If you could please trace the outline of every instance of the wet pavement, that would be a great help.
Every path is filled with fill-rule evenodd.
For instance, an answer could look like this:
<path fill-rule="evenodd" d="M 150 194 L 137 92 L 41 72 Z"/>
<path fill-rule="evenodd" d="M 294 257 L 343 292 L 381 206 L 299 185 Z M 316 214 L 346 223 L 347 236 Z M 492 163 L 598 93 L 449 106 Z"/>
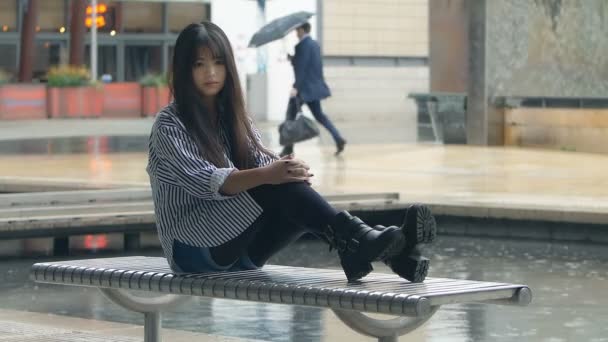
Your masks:
<path fill-rule="evenodd" d="M 148 140 L 147 136 L 95 136 L 91 137 L 61 137 L 0 141 L 0 155 L 47 155 L 78 154 L 120 153 L 146 152 Z"/>
<path fill-rule="evenodd" d="M 443 236 L 433 245 L 424 248 L 432 261 L 430 276 L 528 284 L 533 291 L 533 303 L 527 307 L 518 307 L 476 304 L 444 306 L 429 322 L 415 341 L 608 341 L 608 280 L 608 250 L 602 245 L 549 243 L 518 240 L 496 240 Z M 324 341 L 336 326 L 328 323 L 328 312 L 317 308 L 263 304 L 215 299 L 197 298 L 177 311 L 164 314 L 164 327 L 219 335 L 273 341 Z M 5 259 L 0 262 L 0 308 L 23 310 L 127 323 L 143 324 L 142 316 L 123 309 L 110 302 L 94 289 L 34 284 L 27 280 L 29 265 L 48 259 Z M 329 252 L 325 244 L 305 239 L 282 252 L 270 261 L 276 264 L 328 268 L 340 268 L 335 255 Z M 160 255 L 160 250 L 152 249 L 137 254 Z M 379 272 L 390 272 L 384 265 L 376 265 Z"/>

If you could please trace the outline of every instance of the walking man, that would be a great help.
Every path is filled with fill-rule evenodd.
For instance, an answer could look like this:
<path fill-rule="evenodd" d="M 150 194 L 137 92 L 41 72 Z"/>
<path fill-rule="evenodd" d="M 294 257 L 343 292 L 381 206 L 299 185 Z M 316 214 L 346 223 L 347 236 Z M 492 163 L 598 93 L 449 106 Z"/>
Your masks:
<path fill-rule="evenodd" d="M 295 77 L 295 82 L 291 94 L 290 105 L 296 97 L 307 105 L 316 120 L 330 132 L 336 144 L 336 155 L 340 154 L 344 149 L 346 142 L 331 121 L 324 113 L 321 106 L 321 100 L 331 96 L 330 90 L 324 79 L 322 61 L 319 44 L 311 38 L 309 34 L 311 27 L 307 21 L 295 30 L 300 41 L 295 47 L 295 55 L 290 59 L 294 69 Z M 287 155 L 293 153 L 293 145 L 286 145 L 282 151 L 281 156 Z M 294 119 L 297 111 L 293 110 L 287 110 L 287 119 Z"/>

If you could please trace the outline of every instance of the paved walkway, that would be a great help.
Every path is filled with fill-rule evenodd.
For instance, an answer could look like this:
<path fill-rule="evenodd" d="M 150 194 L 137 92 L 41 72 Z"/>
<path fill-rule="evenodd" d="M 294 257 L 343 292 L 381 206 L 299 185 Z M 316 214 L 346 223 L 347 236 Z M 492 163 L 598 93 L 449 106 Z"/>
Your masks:
<path fill-rule="evenodd" d="M 341 124 L 347 137 L 352 136 L 344 154 L 339 157 L 333 156 L 333 146 L 326 135 L 297 146 L 297 157 L 307 160 L 316 176 L 312 184 L 323 194 L 399 192 L 404 202 L 425 202 L 433 205 L 436 212 L 461 216 L 495 217 L 566 222 L 608 223 L 608 155 L 546 150 L 495 147 L 449 146 L 413 142 L 411 132 L 398 137 L 394 132 L 400 128 L 393 123 L 378 123 L 365 126 Z M 81 152 L 64 153 L 58 147 L 31 154 L 0 153 L 0 190 L 8 191 L 20 185 L 50 185 L 83 188 L 98 187 L 147 186 L 145 139 L 149 131 L 151 120 L 72 120 L 61 123 L 53 121 L 11 123 L 12 134 L 23 139 L 29 134 L 39 138 L 46 135 L 56 136 L 121 134 L 139 136 L 140 144 L 136 152 L 121 152 L 121 143 L 104 143 L 104 138 L 90 138 L 77 142 L 65 142 L 61 144 L 86 144 Z M 276 128 L 273 123 L 260 125 L 265 140 L 271 148 L 278 150 Z M 385 131 L 392 132 L 386 136 L 387 143 L 378 143 Z M 44 129 L 49 123 L 55 127 Z"/>
<path fill-rule="evenodd" d="M 33 342 L 37 341 L 58 342 L 143 342 L 143 326 L 139 325 L 127 324 L 41 313 L 0 309 L 0 342 Z M 371 338 L 356 333 L 339 320 L 331 310 L 324 310 L 323 324 L 322 328 L 324 333 L 323 340 L 328 341 L 368 342 Z M 249 339 L 224 336 L 220 334 L 206 334 L 187 331 L 163 328 L 162 333 L 163 341 L 178 342 L 271 342 L 263 339 Z M 408 335 L 408 341 L 417 342 L 425 341 L 426 330 L 424 326 Z"/>

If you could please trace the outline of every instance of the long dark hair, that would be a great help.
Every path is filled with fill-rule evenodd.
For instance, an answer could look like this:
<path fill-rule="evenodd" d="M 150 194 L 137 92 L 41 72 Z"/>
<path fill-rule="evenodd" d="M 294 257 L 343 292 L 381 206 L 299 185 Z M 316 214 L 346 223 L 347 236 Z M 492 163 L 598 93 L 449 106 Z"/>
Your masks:
<path fill-rule="evenodd" d="M 254 157 L 252 148 L 257 148 L 261 153 L 272 154 L 257 142 L 247 114 L 242 91 L 234 59 L 233 51 L 226 35 L 218 26 L 210 22 L 192 23 L 182 30 L 177 39 L 174 50 L 171 80 L 171 90 L 177 106 L 178 116 L 185 126 L 197 144 L 203 157 L 218 167 L 228 167 L 227 162 L 224 157 L 224 149 L 220 141 L 219 130 L 208 108 L 203 104 L 201 96 L 196 89 L 192 74 L 193 66 L 197 58 L 200 47 L 209 47 L 214 57 L 220 59 L 224 62 L 226 70 L 226 80 L 223 88 L 217 96 L 218 108 L 217 110 L 227 134 L 231 147 L 232 163 L 239 169 L 248 169 L 254 167 Z"/>

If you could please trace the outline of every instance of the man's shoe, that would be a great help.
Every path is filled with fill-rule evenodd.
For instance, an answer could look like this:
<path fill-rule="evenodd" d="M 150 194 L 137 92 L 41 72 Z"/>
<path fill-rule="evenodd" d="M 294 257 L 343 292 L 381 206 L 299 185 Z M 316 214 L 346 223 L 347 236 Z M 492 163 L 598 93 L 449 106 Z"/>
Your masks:
<path fill-rule="evenodd" d="M 335 153 L 336 156 L 343 152 L 346 142 L 346 140 L 343 140 L 343 139 L 335 144 L 337 149 Z"/>

